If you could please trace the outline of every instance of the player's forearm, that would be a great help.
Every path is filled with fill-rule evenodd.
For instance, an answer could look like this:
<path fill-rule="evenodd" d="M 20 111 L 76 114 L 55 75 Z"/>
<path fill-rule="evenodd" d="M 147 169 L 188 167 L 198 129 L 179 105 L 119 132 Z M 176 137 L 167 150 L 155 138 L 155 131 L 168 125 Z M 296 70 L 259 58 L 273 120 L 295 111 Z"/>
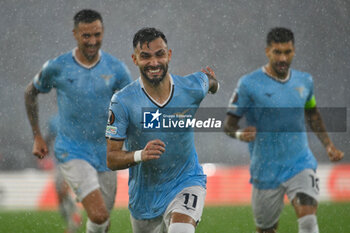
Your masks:
<path fill-rule="evenodd" d="M 120 170 L 128 168 L 137 164 L 134 160 L 134 152 L 128 152 L 120 150 L 118 151 L 107 150 L 107 165 L 109 169 L 114 170 Z"/>
<path fill-rule="evenodd" d="M 238 124 L 238 120 L 231 116 L 229 116 L 225 119 L 224 126 L 224 131 L 226 134 L 227 135 L 233 138 L 236 138 L 236 133 L 239 128 Z"/>
<path fill-rule="evenodd" d="M 25 93 L 25 105 L 28 118 L 29 121 L 32 129 L 33 135 L 34 137 L 38 135 L 41 135 L 39 124 L 38 112 L 37 95 L 38 93 L 34 88 L 32 83 L 30 83 L 27 87 Z"/>
<path fill-rule="evenodd" d="M 314 109 L 306 111 L 307 119 L 309 125 L 311 129 L 317 136 L 321 142 L 324 146 L 325 147 L 329 146 L 331 143 L 331 141 L 326 130 L 326 128 L 323 121 L 321 116 L 317 108 Z"/>

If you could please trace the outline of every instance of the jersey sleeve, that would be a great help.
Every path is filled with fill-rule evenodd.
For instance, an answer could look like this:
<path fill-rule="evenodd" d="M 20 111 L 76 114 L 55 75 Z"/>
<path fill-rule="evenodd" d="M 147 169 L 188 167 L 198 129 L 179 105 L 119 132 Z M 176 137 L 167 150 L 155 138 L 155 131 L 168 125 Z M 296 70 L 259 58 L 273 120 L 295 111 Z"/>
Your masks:
<path fill-rule="evenodd" d="M 198 89 L 201 91 L 200 96 L 201 96 L 201 100 L 205 97 L 208 92 L 209 88 L 209 79 L 205 73 L 201 72 L 196 72 L 189 76 L 188 76 L 191 80 L 192 78 L 192 88 L 194 89 Z"/>
<path fill-rule="evenodd" d="M 116 75 L 117 78 L 115 83 L 113 87 L 115 91 L 116 90 L 120 90 L 126 86 L 130 83 L 132 82 L 132 80 L 130 72 L 128 68 L 124 63 L 120 62 L 120 63 L 117 67 L 115 71 Z"/>
<path fill-rule="evenodd" d="M 240 79 L 238 83 L 237 87 L 234 91 L 230 99 L 228 106 L 228 112 L 226 113 L 231 114 L 240 117 L 242 117 L 246 111 L 247 111 L 251 104 L 251 99 L 250 99 L 248 90 L 249 90 L 246 85 L 243 81 L 243 79 Z"/>
<path fill-rule="evenodd" d="M 112 98 L 109 108 L 109 113 L 107 125 L 105 133 L 105 137 L 108 139 L 117 141 L 126 139 L 126 132 L 128 127 L 129 121 L 127 110 L 123 105 L 123 104 L 119 99 L 116 93 Z"/>
<path fill-rule="evenodd" d="M 36 89 L 43 93 L 47 93 L 48 92 L 52 89 L 54 81 L 54 77 L 58 72 L 58 68 L 53 65 L 52 63 L 53 62 L 49 60 L 44 64 L 42 68 L 39 72 L 40 73 L 36 74 L 33 80 L 33 83 Z"/>
<path fill-rule="evenodd" d="M 305 105 L 305 109 L 310 109 L 316 107 L 316 100 L 314 94 L 314 89 L 313 80 L 311 76 L 311 74 L 308 78 L 308 86 L 309 84 L 308 88 L 309 92 L 307 97 Z"/>

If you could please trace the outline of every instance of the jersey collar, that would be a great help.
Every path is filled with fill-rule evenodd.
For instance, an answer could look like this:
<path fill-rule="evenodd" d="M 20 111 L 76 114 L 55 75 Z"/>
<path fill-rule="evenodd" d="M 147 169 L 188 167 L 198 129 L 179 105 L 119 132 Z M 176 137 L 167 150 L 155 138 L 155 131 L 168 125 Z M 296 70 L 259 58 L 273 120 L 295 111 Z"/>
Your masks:
<path fill-rule="evenodd" d="M 101 58 L 101 50 L 98 51 L 98 60 L 94 63 L 90 65 L 86 65 L 80 62 L 76 56 L 76 50 L 78 49 L 77 47 L 73 49 L 72 54 L 74 60 L 81 66 L 87 69 L 91 69 L 92 68 L 98 64 Z"/>
<path fill-rule="evenodd" d="M 282 80 L 270 75 L 270 74 L 267 73 L 265 66 L 263 66 L 262 69 L 263 73 L 264 73 L 269 77 L 276 81 L 281 83 L 285 83 L 289 81 L 291 75 L 289 74 L 291 74 L 291 70 L 289 68 L 288 73 L 288 74 L 286 78 L 283 80 Z"/>
<path fill-rule="evenodd" d="M 171 88 L 170 93 L 167 99 L 164 103 L 160 103 L 155 100 L 149 95 L 144 87 L 143 81 L 142 80 L 140 76 L 139 78 L 139 82 L 142 90 L 145 94 L 154 104 L 160 108 L 162 108 L 166 106 L 170 101 L 173 95 L 174 91 L 174 85 L 172 76 L 170 73 L 170 82 Z"/>

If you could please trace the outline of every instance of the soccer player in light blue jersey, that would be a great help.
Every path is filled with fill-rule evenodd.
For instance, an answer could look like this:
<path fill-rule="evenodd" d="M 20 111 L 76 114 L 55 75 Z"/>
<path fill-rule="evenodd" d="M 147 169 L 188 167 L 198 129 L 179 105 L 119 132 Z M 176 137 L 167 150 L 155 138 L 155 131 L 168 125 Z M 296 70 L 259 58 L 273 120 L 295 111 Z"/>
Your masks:
<path fill-rule="evenodd" d="M 121 91 L 113 95 L 110 106 L 109 121 L 106 129 L 107 147 L 107 159 L 108 167 L 114 170 L 129 168 L 129 207 L 131 214 L 131 222 L 134 233 L 160 233 L 164 232 L 173 233 L 178 232 L 193 233 L 201 217 L 206 193 L 206 177 L 198 161 L 197 155 L 194 144 L 194 134 L 192 130 L 181 130 L 167 133 L 157 129 L 160 125 L 160 119 L 165 112 L 175 114 L 175 112 L 185 113 L 189 109 L 197 109 L 200 103 L 208 92 L 215 93 L 218 87 L 214 71 L 210 68 L 182 77 L 168 73 L 168 65 L 171 59 L 172 52 L 167 46 L 167 39 L 162 32 L 154 28 L 143 28 L 135 34 L 133 41 L 134 52 L 132 56 L 133 61 L 140 71 L 141 77 Z M 152 132 L 147 131 L 148 127 L 154 128 Z"/>
<path fill-rule="evenodd" d="M 310 74 L 289 68 L 294 56 L 294 34 L 287 28 L 274 28 L 267 34 L 267 46 L 265 52 L 268 59 L 268 64 L 251 73 L 244 76 L 238 81 L 238 86 L 234 92 L 229 104 L 228 114 L 225 121 L 225 130 L 226 134 L 241 141 L 248 142 L 251 161 L 250 167 L 251 181 L 253 185 L 252 206 L 256 225 L 258 233 L 269 233 L 276 232 L 280 214 L 283 208 L 283 198 L 286 193 L 294 208 L 298 219 L 299 233 L 319 233 L 316 215 L 318 197 L 319 193 L 318 184 L 319 180 L 316 174 L 317 162 L 308 145 L 305 123 L 305 116 L 310 126 L 325 147 L 331 161 L 337 161 L 343 158 L 343 153 L 335 148 L 327 133 L 316 104 L 314 93 L 313 81 Z M 238 123 L 242 116 L 246 117 L 247 127 L 240 129 Z"/>
<path fill-rule="evenodd" d="M 45 63 L 41 70 L 28 85 L 25 94 L 27 113 L 32 129 L 34 137 L 33 154 L 40 158 L 46 156 L 48 152 L 47 146 L 41 134 L 38 121 L 37 94 L 49 92 L 52 88 L 56 88 L 59 119 L 58 126 L 58 132 L 55 143 L 55 155 L 59 163 L 58 167 L 84 207 L 87 212 L 88 219 L 87 224 L 87 232 L 106 232 L 109 225 L 109 213 L 113 207 L 116 191 L 116 173 L 108 169 L 106 163 L 106 142 L 104 136 L 105 125 L 108 117 L 108 107 L 110 99 L 114 93 L 129 84 L 131 80 L 129 71 L 125 65 L 116 58 L 100 50 L 104 31 L 102 16 L 94 10 L 81 10 L 74 17 L 74 24 L 73 35 L 77 42 L 77 48 Z"/>
<path fill-rule="evenodd" d="M 66 224 L 66 229 L 65 233 L 76 232 L 81 225 L 82 218 L 79 209 L 76 204 L 76 203 L 71 194 L 69 186 L 65 180 L 62 173 L 60 169 L 55 169 L 55 185 L 58 202 L 59 211 L 64 220 Z M 58 132 L 58 124 L 59 120 L 58 115 L 54 115 L 48 120 L 47 132 L 45 136 L 45 141 L 48 147 L 50 152 L 53 147 L 54 142 Z M 52 160 L 52 156 L 45 156 L 44 159 L 37 161 L 44 161 L 47 159 Z"/>

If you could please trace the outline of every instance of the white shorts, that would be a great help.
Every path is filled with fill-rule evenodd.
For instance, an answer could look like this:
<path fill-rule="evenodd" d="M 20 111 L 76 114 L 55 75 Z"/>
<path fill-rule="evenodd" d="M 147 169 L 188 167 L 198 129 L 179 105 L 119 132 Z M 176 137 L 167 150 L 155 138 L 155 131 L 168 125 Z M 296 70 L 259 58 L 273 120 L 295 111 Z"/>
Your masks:
<path fill-rule="evenodd" d="M 134 218 L 130 215 L 133 233 L 166 233 L 170 223 L 171 214 L 175 212 L 187 215 L 193 218 L 198 224 L 200 220 L 203 211 L 205 198 L 206 194 L 206 189 L 200 186 L 193 186 L 184 188 L 181 192 L 177 194 L 173 200 L 171 201 L 163 215 L 153 219 L 145 220 L 139 220 Z"/>
<path fill-rule="evenodd" d="M 253 187 L 252 198 L 252 205 L 255 223 L 258 228 L 263 229 L 267 229 L 272 227 L 278 222 L 279 218 L 284 206 L 284 196 L 286 193 L 290 202 L 295 198 L 297 193 L 303 193 L 317 200 L 319 196 L 318 179 L 316 174 L 314 170 L 310 169 L 306 169 L 280 185 L 277 189 L 258 189 Z"/>
<path fill-rule="evenodd" d="M 58 168 L 62 173 L 66 181 L 76 195 L 79 201 L 82 201 L 88 194 L 97 189 L 101 190 L 106 206 L 109 211 L 113 208 L 116 194 L 117 182 L 116 171 L 97 172 L 95 168 L 90 165 L 87 161 L 78 159 L 74 159 L 69 161 L 65 163 L 59 163 Z"/>

